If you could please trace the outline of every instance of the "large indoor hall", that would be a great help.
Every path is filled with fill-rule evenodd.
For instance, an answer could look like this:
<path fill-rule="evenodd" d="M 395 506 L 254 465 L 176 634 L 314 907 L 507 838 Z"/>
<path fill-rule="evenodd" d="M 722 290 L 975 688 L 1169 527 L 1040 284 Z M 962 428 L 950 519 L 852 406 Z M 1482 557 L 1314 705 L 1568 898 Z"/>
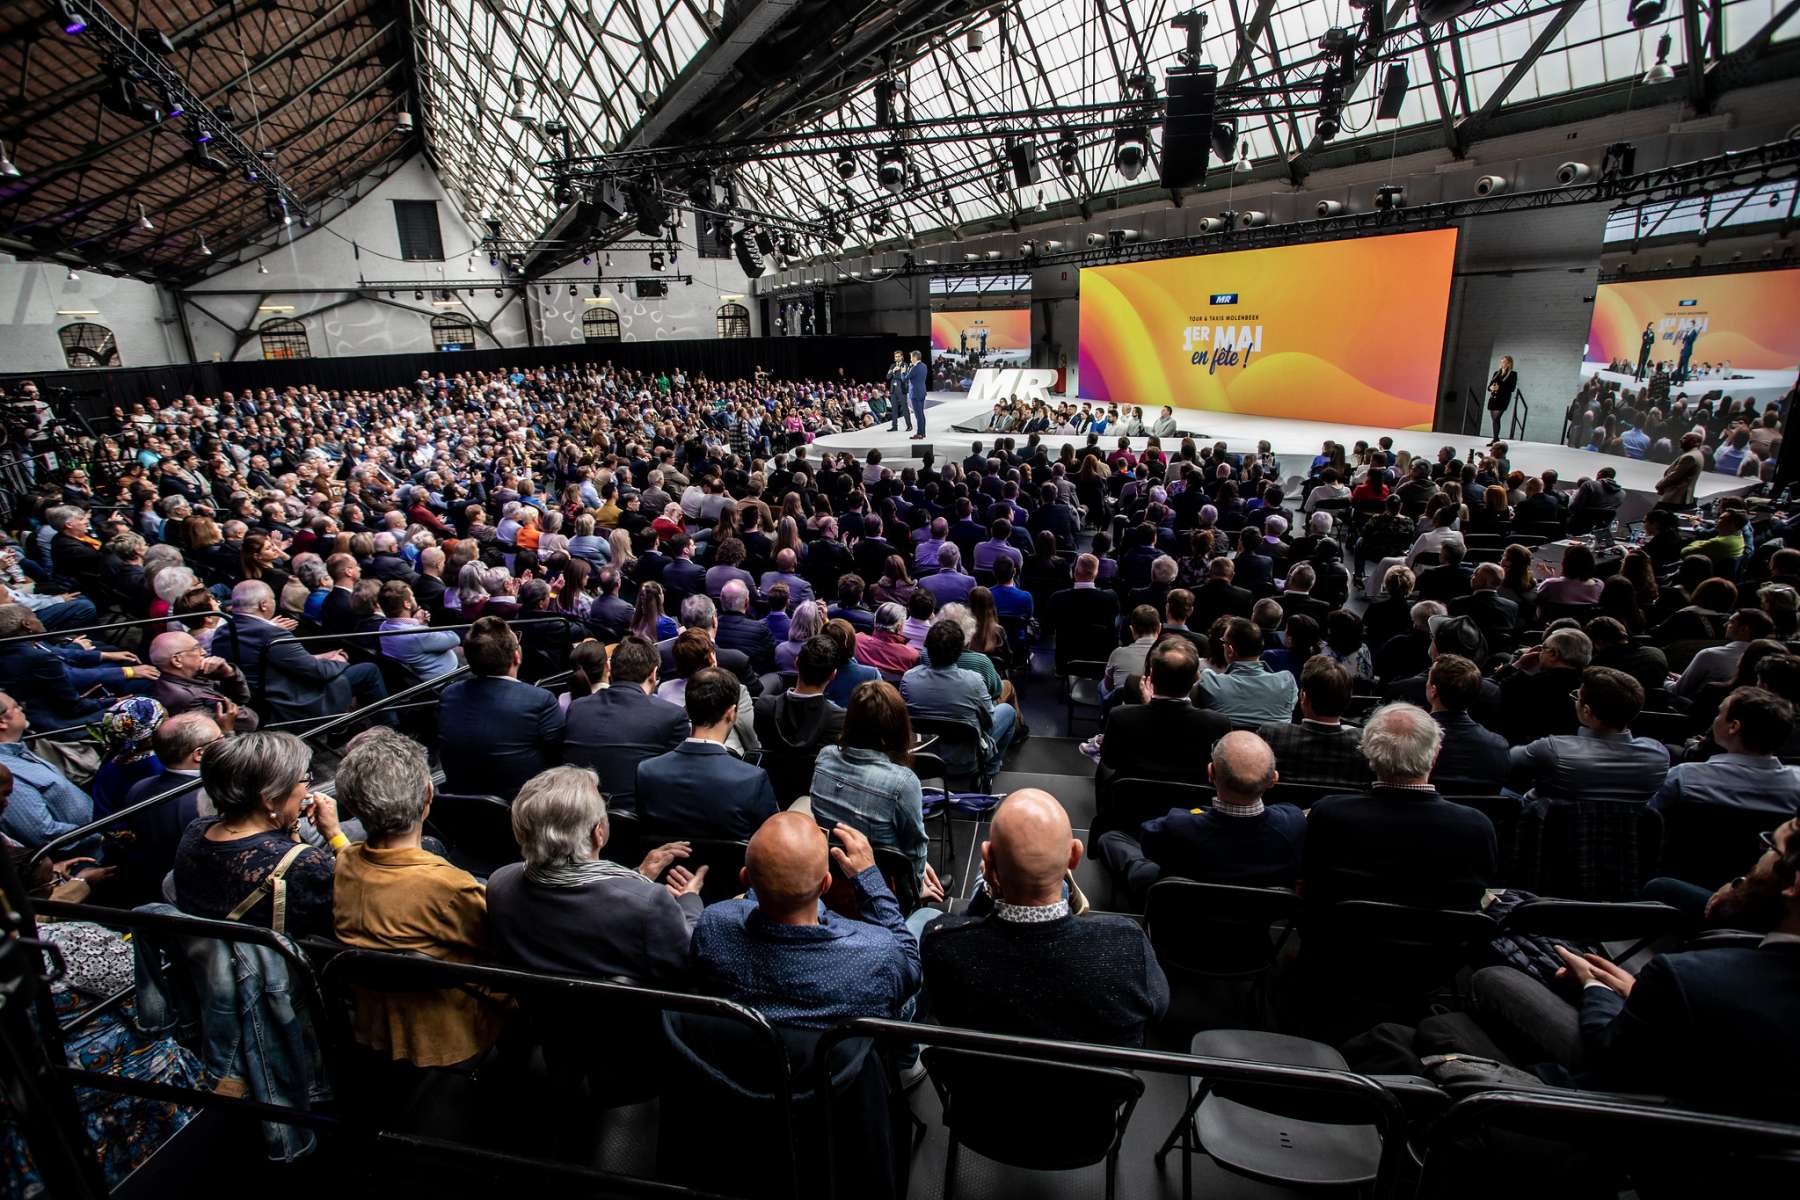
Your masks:
<path fill-rule="evenodd" d="M 1265 1200 L 1331 1193 L 1375 1200 L 1660 1200 L 1793 1194 L 1800 1179 L 1800 456 L 1783 453 L 1800 371 L 1800 1 L 1727 0 L 0 0 L 0 1200 L 554 1195 L 682 1200 Z"/>

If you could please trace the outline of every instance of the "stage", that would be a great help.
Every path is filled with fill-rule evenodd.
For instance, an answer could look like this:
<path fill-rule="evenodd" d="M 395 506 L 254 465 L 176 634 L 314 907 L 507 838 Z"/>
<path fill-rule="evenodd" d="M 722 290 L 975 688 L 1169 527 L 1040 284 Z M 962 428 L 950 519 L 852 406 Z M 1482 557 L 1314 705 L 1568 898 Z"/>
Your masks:
<path fill-rule="evenodd" d="M 1193 410 L 1176 411 L 1181 431 L 1204 443 L 1224 441 L 1231 452 L 1253 452 L 1260 440 L 1268 440 L 1291 487 L 1298 484 L 1326 439 L 1340 442 L 1348 449 L 1360 440 L 1373 444 L 1383 436 L 1393 437 L 1394 448 L 1434 462 L 1439 447 L 1451 445 L 1460 459 L 1482 450 L 1484 439 L 1427 431 L 1414 431 Z M 922 446 L 930 446 L 938 462 L 963 460 L 976 440 L 989 447 L 997 435 L 990 432 L 963 432 L 951 428 L 959 423 L 972 425 L 985 418 L 992 405 L 955 393 L 933 393 L 928 399 L 926 441 L 911 441 L 904 426 L 890 434 L 884 425 L 818 438 L 813 446 L 817 451 L 852 452 L 860 458 L 879 448 L 885 464 L 897 469 L 918 464 Z M 1628 494 L 1620 515 L 1624 521 L 1636 520 L 1655 503 L 1654 487 L 1665 467 L 1661 464 L 1602 455 L 1542 442 L 1510 441 L 1509 458 L 1513 467 L 1532 475 L 1554 468 L 1564 491 L 1572 489 L 1579 478 L 1611 465 Z M 1757 482 L 1708 472 L 1695 489 L 1699 500 L 1751 491 Z M 1064 442 L 1083 445 L 1087 436 L 1050 433 L 1041 437 L 1054 454 Z M 1117 443 L 1116 435 L 1102 435 L 1101 442 L 1110 451 Z M 1163 439 L 1165 452 L 1178 448 L 1180 438 Z M 1148 439 L 1132 439 L 1133 449 L 1141 449 Z M 1022 446 L 1025 435 L 1013 435 Z"/>

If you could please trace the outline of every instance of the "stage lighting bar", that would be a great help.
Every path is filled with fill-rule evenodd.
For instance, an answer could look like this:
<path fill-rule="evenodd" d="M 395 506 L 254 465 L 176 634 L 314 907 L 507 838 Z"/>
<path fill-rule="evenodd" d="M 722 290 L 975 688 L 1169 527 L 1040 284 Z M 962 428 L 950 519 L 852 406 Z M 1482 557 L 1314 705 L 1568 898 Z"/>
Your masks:
<path fill-rule="evenodd" d="M 1244 214 L 1203 218 L 1201 234 L 1158 241 L 1132 241 L 1089 232 L 1084 247 L 1053 252 L 1042 242 L 1035 243 L 1032 254 L 997 263 L 989 259 L 931 261 L 909 258 L 897 273 L 939 275 L 990 274 L 1009 265 L 1021 271 L 1053 264 L 1088 265 L 1188 256 L 1212 250 L 1224 242 L 1235 249 L 1274 246 L 1444 226 L 1459 219 L 1492 213 L 1544 209 L 1609 200 L 1636 204 L 1698 198 L 1720 192 L 1800 179 L 1800 137 L 1608 180 L 1598 179 L 1598 171 L 1582 182 L 1524 191 L 1511 190 L 1432 204 L 1376 209 L 1373 194 L 1362 198 L 1366 207 L 1349 208 L 1337 201 L 1323 201 L 1316 207 L 1317 217 L 1276 224 L 1256 224 Z"/>
<path fill-rule="evenodd" d="M 184 78 L 165 64 L 157 48 L 142 41 L 136 30 L 119 22 L 102 4 L 81 4 L 74 6 L 83 20 L 82 35 L 75 44 L 92 43 L 101 54 L 130 74 L 138 97 L 148 92 L 163 100 L 168 115 L 206 113 L 204 101 L 189 88 Z M 248 181 L 263 185 L 270 199 L 298 220 L 304 211 L 299 199 L 259 153 L 241 140 L 226 122 L 208 122 L 207 154 L 241 172 Z M 159 41 L 151 30 L 145 33 L 154 42 Z"/>

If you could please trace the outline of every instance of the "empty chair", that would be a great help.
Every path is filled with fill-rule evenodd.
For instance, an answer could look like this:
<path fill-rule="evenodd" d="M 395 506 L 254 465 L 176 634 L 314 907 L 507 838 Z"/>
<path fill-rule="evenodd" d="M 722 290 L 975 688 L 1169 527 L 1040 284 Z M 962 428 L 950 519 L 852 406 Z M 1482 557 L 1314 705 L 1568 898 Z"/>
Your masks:
<path fill-rule="evenodd" d="M 1359 1187 L 1373 1184 L 1381 1173 L 1384 1146 L 1379 1128 L 1369 1122 L 1372 1107 L 1345 1094 L 1311 1093 L 1252 1084 L 1211 1084 L 1203 1075 L 1196 1080 L 1187 1106 L 1155 1157 L 1159 1165 L 1179 1141 L 1184 1157 L 1184 1196 L 1188 1194 L 1187 1154 L 1198 1150 L 1232 1173 L 1279 1185 L 1303 1187 Z M 1323 1043 L 1277 1033 L 1229 1029 L 1205 1031 L 1193 1037 L 1190 1049 L 1197 1056 L 1243 1060 L 1349 1073 L 1348 1064 L 1335 1049 Z"/>
<path fill-rule="evenodd" d="M 500 866 L 523 859 L 512 830 L 510 806 L 498 797 L 490 795 L 438 792 L 433 795 L 425 824 L 428 831 L 445 843 L 447 859 L 478 877 L 485 878 Z"/>
<path fill-rule="evenodd" d="M 1144 1090 L 1144 1082 L 1131 1072 L 1112 1068 L 1051 1063 L 977 1051 L 927 1047 L 921 1054 L 942 1105 L 943 1123 L 949 1135 L 942 1194 L 948 1200 L 955 1196 L 958 1156 L 962 1147 L 1007 1165 L 1036 1170 L 1073 1170 L 1104 1162 L 1107 1200 L 1115 1196 L 1118 1154 L 1133 1111 Z M 996 1095 L 1042 1097 L 1045 1103 L 1026 1105 L 996 1104 Z"/>
<path fill-rule="evenodd" d="M 1234 985 L 1249 1003 L 1240 1005 L 1257 1024 L 1266 1022 L 1268 982 L 1299 913 L 1299 898 L 1290 889 L 1248 887 L 1175 878 L 1160 880 L 1149 889 L 1145 911 L 1145 928 L 1174 993 L 1167 1021 L 1180 1022 L 1195 1005 L 1185 1003 L 1196 992 L 1217 992 L 1221 985 Z"/>
<path fill-rule="evenodd" d="M 1662 846 L 1663 822 L 1660 814 L 1643 802 L 1591 800 L 1548 803 L 1526 809 L 1519 822 L 1518 853 L 1520 886 L 1542 895 L 1588 900 L 1622 900 L 1635 898 L 1655 872 Z"/>
<path fill-rule="evenodd" d="M 1425 1012 L 1433 994 L 1446 987 L 1478 946 L 1484 946 L 1498 930 L 1497 922 L 1479 911 L 1426 908 L 1369 900 L 1349 900 L 1308 912 L 1303 929 L 1302 984 L 1311 1007 L 1313 1025 L 1331 1033 L 1333 1040 L 1361 1032 L 1382 1019 L 1412 1023 Z"/>

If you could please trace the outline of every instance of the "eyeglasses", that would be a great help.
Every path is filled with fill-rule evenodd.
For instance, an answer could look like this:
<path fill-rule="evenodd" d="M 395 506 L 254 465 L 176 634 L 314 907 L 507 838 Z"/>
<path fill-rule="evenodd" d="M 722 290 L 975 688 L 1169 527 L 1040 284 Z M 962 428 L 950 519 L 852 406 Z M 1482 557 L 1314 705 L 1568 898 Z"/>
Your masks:
<path fill-rule="evenodd" d="M 1766 831 L 1759 833 L 1758 838 L 1760 843 L 1765 849 L 1779 854 L 1780 850 L 1775 841 L 1775 831 Z"/>

